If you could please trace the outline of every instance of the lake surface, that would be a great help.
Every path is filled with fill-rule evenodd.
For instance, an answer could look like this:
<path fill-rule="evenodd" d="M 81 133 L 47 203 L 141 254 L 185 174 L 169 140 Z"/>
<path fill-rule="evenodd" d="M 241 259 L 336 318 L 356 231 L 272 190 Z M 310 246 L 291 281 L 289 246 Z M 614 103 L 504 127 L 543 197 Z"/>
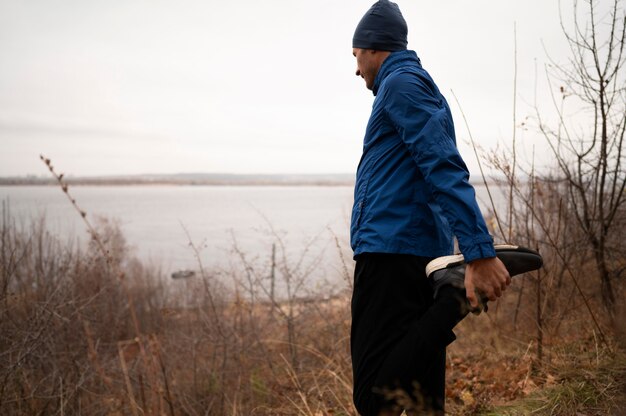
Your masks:
<path fill-rule="evenodd" d="M 297 258 L 314 239 L 307 256 L 312 257 L 324 254 L 323 261 L 316 270 L 321 275 L 337 274 L 339 258 L 335 235 L 340 242 L 347 260 L 351 258 L 349 246 L 349 223 L 353 197 L 353 187 L 347 186 L 157 186 L 70 186 L 70 192 L 92 222 L 99 216 L 117 220 L 128 243 L 141 260 L 158 263 L 167 274 L 177 270 L 198 268 L 185 228 L 196 246 L 201 247 L 201 257 L 205 266 L 225 268 L 236 259 L 232 249 L 235 243 L 250 258 L 270 258 L 273 243 L 280 239 L 285 246 L 288 255 Z M 47 228 L 62 239 L 77 238 L 84 242 L 89 240 L 85 225 L 60 188 L 55 186 L 0 186 L 0 200 L 8 202 L 13 217 L 25 224 L 45 214 Z M 487 199 L 484 187 L 476 186 L 477 193 L 482 206 Z"/>
<path fill-rule="evenodd" d="M 238 246 L 250 256 L 270 256 L 272 243 L 279 237 L 288 251 L 295 255 L 312 239 L 316 239 L 314 246 L 318 251 L 328 247 L 337 251 L 333 233 L 347 246 L 350 212 L 353 199 L 352 187 L 343 186 L 80 186 L 70 187 L 70 192 L 92 223 L 99 216 L 117 220 L 128 243 L 140 258 L 147 261 L 157 261 L 167 273 L 178 269 L 196 268 L 197 263 L 185 229 L 193 241 L 201 250 L 203 264 L 224 267 L 232 258 L 231 251 L 236 240 Z M 84 242 L 89 239 L 84 223 L 60 188 L 53 186 L 0 186 L 0 200 L 7 201 L 13 217 L 25 224 L 45 214 L 48 230 L 62 238 L 78 238 Z"/>

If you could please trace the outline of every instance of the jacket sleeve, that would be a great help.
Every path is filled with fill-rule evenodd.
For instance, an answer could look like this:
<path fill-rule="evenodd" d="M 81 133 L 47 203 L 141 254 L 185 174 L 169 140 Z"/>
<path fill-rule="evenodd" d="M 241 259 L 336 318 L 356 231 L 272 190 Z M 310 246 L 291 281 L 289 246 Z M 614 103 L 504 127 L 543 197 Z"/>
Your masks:
<path fill-rule="evenodd" d="M 429 187 L 436 201 L 440 206 L 459 243 L 459 247 L 467 262 L 482 258 L 495 257 L 493 239 L 489 233 L 477 203 L 474 190 L 469 181 L 469 172 L 456 147 L 452 117 L 447 103 L 428 76 L 420 76 L 413 73 L 391 74 L 387 79 L 383 97 L 385 111 L 391 123 L 399 134 Z"/>

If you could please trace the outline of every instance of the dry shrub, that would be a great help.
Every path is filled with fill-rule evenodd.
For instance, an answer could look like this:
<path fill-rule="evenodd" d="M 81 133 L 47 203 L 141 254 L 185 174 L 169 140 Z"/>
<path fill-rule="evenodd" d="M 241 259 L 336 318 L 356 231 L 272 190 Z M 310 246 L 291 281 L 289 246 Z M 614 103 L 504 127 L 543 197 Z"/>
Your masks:
<path fill-rule="evenodd" d="M 320 302 L 301 291 L 290 297 L 251 296 L 238 279 L 246 271 L 264 268 L 259 264 L 246 264 L 229 275 L 235 284 L 225 285 L 223 273 L 202 272 L 199 276 L 185 281 L 165 282 L 158 269 L 146 267 L 132 256 L 116 223 L 102 219 L 96 228 L 97 237 L 108 255 L 103 255 L 100 245 L 93 239 L 84 249 L 74 242 L 63 242 L 46 231 L 45 220 L 31 221 L 31 227 L 19 226 L 5 209 L 0 236 L 0 334 L 0 413 L 20 415 L 43 414 L 264 414 L 269 415 L 302 413 L 307 414 L 352 414 L 350 368 L 347 336 L 349 321 L 347 291 Z M 280 280 L 289 274 L 293 283 L 307 277 L 294 266 L 275 259 L 276 274 Z M 137 329 L 133 323 L 132 308 L 139 323 Z M 259 281 L 251 281 L 259 292 Z"/>
<path fill-rule="evenodd" d="M 98 414 L 116 406 L 117 397 L 113 380 L 119 368 L 115 360 L 116 341 L 130 337 L 127 301 L 121 294 L 119 285 L 91 244 L 84 252 L 73 242 L 61 242 L 46 230 L 44 220 L 33 221 L 31 227 L 19 227 L 5 208 L 0 231 L 0 266 L 1 274 L 0 311 L 0 377 L 2 381 L 0 391 L 0 403 L 3 414 L 43 414 L 80 409 L 85 413 Z M 125 244 L 117 228 L 103 224 L 103 234 L 107 245 L 120 263 L 124 261 Z M 141 266 L 135 266 L 130 277 L 148 272 Z M 153 302 L 147 295 L 142 300 Z"/>

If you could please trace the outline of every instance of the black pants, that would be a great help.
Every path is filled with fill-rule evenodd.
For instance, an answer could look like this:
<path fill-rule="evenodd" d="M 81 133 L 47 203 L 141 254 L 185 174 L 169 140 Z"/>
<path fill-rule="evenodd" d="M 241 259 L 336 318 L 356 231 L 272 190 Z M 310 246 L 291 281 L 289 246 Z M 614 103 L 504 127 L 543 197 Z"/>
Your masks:
<path fill-rule="evenodd" d="M 418 414 L 443 411 L 445 394 L 445 347 L 455 339 L 448 319 L 440 319 L 441 314 L 451 313 L 433 302 L 433 293 L 424 271 L 425 266 L 430 259 L 407 255 L 367 253 L 357 256 L 352 304 L 351 348 L 354 384 L 353 396 L 355 405 L 360 414 L 364 416 L 376 415 L 383 409 L 402 408 L 416 410 Z"/>

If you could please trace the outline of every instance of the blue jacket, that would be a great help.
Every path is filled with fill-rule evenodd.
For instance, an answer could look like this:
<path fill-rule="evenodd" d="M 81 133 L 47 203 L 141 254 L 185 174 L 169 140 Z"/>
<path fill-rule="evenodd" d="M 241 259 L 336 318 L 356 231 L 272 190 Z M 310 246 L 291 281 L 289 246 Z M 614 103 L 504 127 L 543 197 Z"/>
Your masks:
<path fill-rule="evenodd" d="M 362 157 L 358 166 L 351 223 L 351 244 L 355 255 L 368 252 L 407 254 L 429 257 L 436 257 L 451 254 L 453 250 L 453 236 L 456 235 L 460 249 L 467 261 L 495 256 L 493 242 L 476 201 L 474 189 L 469 183 L 469 173 L 457 149 L 452 117 L 448 104 L 429 75 L 422 67 L 419 59 L 413 51 L 394 52 L 384 61 L 376 77 L 373 88 L 375 99 L 365 135 Z"/>

